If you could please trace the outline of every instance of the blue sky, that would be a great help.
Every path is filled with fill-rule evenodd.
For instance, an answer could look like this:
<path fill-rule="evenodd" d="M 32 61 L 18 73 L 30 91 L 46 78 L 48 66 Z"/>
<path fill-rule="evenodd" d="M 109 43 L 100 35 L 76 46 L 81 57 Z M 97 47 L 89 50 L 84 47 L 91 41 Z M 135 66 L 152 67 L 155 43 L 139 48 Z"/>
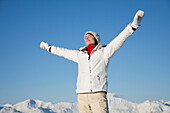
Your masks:
<path fill-rule="evenodd" d="M 170 43 L 170 38 L 169 34 L 170 24 L 170 0 L 144 0 L 140 1 L 136 0 L 103 1 L 95 0 L 75 0 L 71 1 L 67 0 L 14 0 L 0 0 L 0 7 L 0 56 L 0 105 L 7 104 L 7 103 L 12 104 L 31 98 L 32 99 L 39 99 L 47 102 L 50 101 L 55 103 L 60 102 L 73 102 L 77 101 L 77 94 L 75 94 L 77 74 L 77 64 L 60 57 L 50 54 L 44 50 L 40 49 L 39 45 L 42 40 L 48 42 L 52 45 L 73 49 L 77 49 L 85 45 L 83 36 L 85 32 L 91 30 L 97 32 L 101 38 L 101 43 L 107 44 L 119 34 L 133 19 L 136 12 L 140 9 L 145 11 L 145 16 L 141 24 L 141 27 L 128 39 L 120 50 L 111 59 L 108 71 L 109 87 L 109 93 L 114 93 L 130 101 L 137 102 L 142 102 L 146 100 L 161 100 L 170 101 Z"/>

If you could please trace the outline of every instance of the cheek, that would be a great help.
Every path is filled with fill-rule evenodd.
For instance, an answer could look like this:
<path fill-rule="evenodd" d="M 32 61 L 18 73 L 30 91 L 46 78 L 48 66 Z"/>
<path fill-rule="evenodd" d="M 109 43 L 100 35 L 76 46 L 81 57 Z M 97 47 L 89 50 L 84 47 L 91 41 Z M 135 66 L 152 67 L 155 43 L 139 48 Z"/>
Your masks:
<path fill-rule="evenodd" d="M 95 43 L 95 40 L 93 39 L 89 40 L 93 43 Z"/>

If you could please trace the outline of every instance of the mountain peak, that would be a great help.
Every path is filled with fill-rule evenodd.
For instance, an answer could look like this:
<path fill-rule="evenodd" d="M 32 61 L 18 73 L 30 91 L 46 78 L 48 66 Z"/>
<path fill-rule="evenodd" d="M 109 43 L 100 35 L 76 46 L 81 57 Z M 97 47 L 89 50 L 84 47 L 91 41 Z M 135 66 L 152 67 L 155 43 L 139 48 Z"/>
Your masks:
<path fill-rule="evenodd" d="M 36 101 L 32 99 L 27 99 L 29 100 L 26 100 L 27 105 L 29 108 L 33 108 L 37 107 L 36 102 Z"/>
<path fill-rule="evenodd" d="M 28 99 L 24 102 L 33 102 L 34 104 L 35 100 L 33 99 Z"/>

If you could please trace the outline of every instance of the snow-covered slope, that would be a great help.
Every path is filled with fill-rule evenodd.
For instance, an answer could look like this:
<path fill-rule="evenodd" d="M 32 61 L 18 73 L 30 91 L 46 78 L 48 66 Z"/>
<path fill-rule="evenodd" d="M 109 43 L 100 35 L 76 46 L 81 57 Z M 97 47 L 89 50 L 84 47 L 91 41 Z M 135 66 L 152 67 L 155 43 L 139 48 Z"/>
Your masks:
<path fill-rule="evenodd" d="M 35 100 L 29 99 L 28 100 L 18 103 L 14 105 L 9 104 L 3 105 L 0 106 L 0 113 L 78 113 L 78 110 L 77 103 L 59 103 L 55 104 L 50 102 L 47 103 L 39 100 Z M 113 94 L 109 94 L 107 95 L 109 107 L 109 113 L 170 113 L 170 101 L 166 102 L 162 101 L 148 101 L 148 100 L 142 103 L 134 103 L 121 98 L 117 97 Z"/>
<path fill-rule="evenodd" d="M 54 104 L 50 102 L 46 103 L 42 101 L 38 100 L 36 100 L 28 99 L 28 100 L 18 103 L 14 105 L 8 105 L 0 106 L 0 113 L 78 113 L 77 110 L 77 103 L 60 103 Z"/>
<path fill-rule="evenodd" d="M 118 97 L 115 97 L 114 94 L 108 94 L 108 100 L 109 110 L 110 112 L 108 113 L 170 113 L 170 105 L 168 100 L 168 102 L 160 101 L 150 101 L 148 100 L 142 103 L 134 103 Z"/>

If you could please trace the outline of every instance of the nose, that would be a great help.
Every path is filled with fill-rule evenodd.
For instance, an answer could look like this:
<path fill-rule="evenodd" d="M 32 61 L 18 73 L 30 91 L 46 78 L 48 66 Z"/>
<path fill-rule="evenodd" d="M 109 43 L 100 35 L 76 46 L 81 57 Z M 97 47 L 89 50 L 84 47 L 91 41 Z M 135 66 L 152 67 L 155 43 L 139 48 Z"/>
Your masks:
<path fill-rule="evenodd" d="M 85 40 L 89 39 L 89 37 L 85 37 Z"/>

